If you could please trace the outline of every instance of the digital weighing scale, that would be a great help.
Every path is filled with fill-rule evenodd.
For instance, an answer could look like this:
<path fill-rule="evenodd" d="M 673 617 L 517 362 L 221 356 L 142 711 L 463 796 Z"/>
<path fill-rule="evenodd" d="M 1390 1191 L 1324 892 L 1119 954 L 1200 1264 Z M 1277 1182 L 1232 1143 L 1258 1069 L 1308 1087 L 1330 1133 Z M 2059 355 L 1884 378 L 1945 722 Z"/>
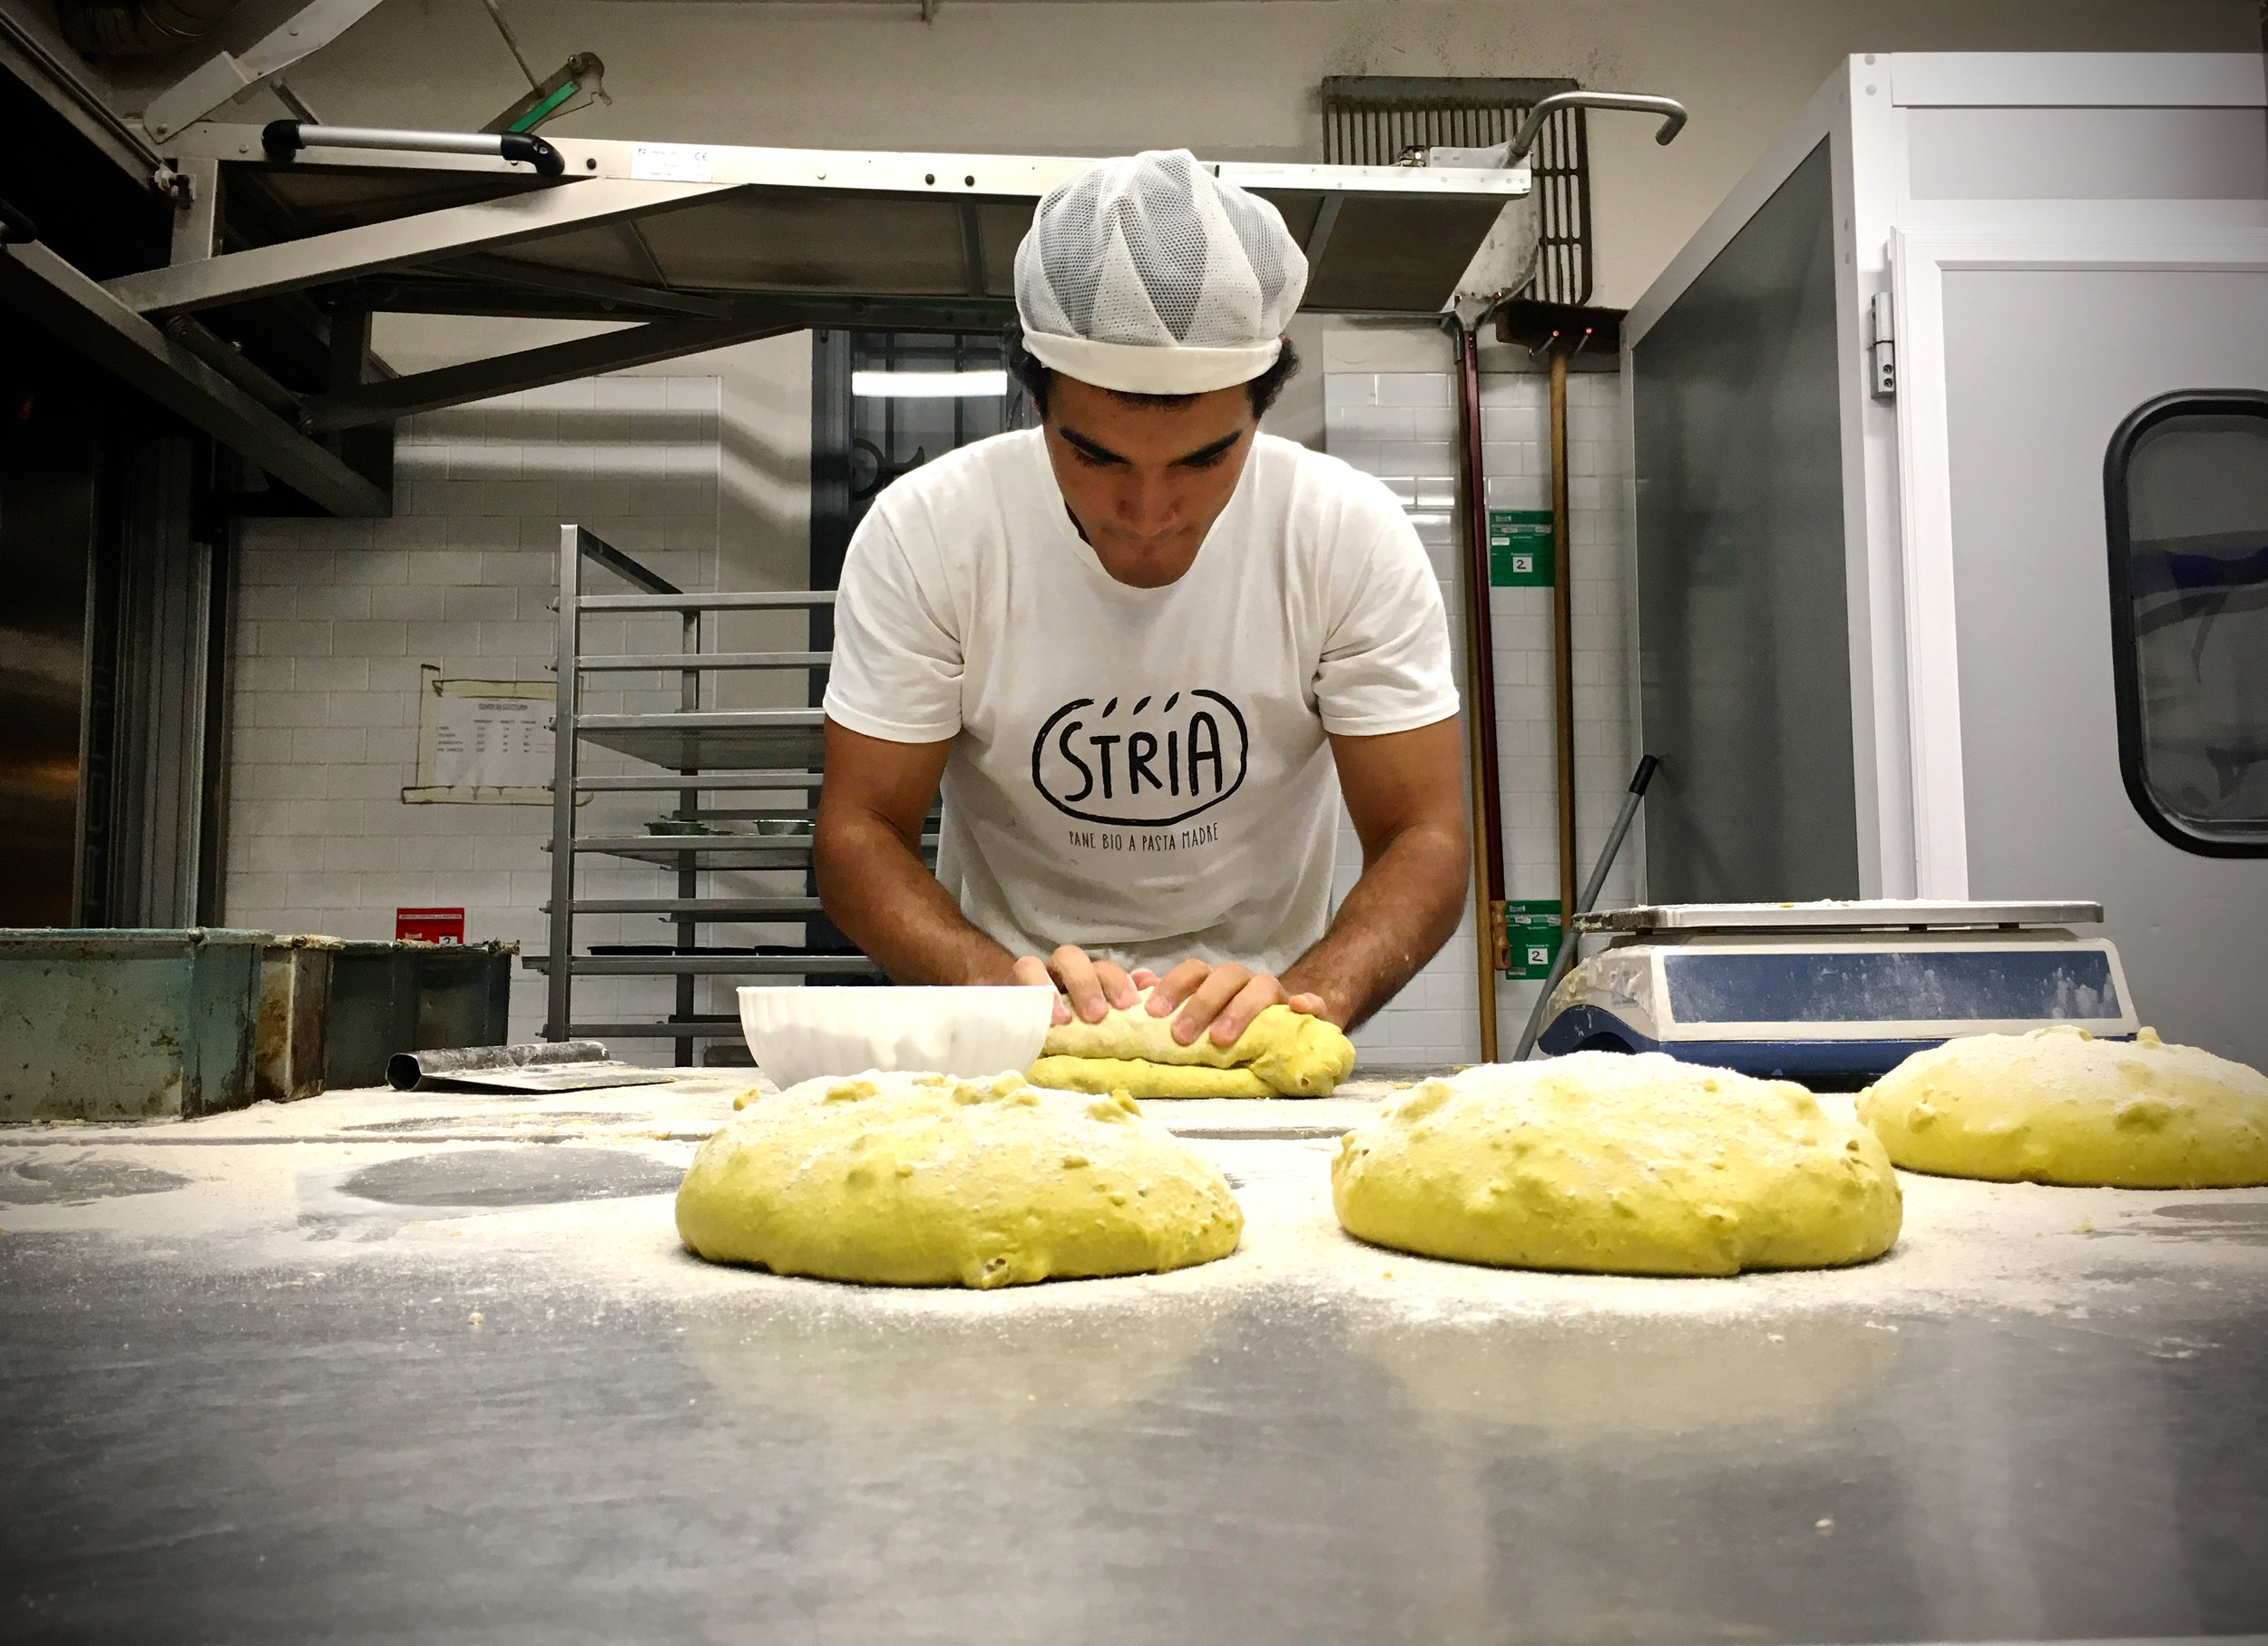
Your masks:
<path fill-rule="evenodd" d="M 1867 1083 L 1915 1053 L 1962 1034 L 2021 1033 L 2050 1024 L 2072 1024 L 2102 1037 L 2132 1038 L 2139 1025 L 2116 951 L 2109 939 L 2076 937 L 2068 926 L 2101 921 L 2100 904 L 1883 901 L 1649 906 L 1578 915 L 1577 931 L 1613 934 L 1610 947 L 1574 966 L 1552 994 L 1539 1045 L 1549 1056 L 1582 1050 L 1665 1053 L 1681 1060 L 1833 1088 Z"/>

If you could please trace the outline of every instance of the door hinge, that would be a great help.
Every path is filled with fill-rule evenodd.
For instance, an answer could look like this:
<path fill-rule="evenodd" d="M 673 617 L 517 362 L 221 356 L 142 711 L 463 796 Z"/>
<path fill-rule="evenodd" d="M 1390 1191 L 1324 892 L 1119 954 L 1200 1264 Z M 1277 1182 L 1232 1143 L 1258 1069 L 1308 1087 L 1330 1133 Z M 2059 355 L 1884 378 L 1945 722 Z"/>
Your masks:
<path fill-rule="evenodd" d="M 1873 397 L 1883 400 L 1894 400 L 1896 390 L 1895 330 L 1893 297 L 1890 291 L 1875 293 L 1870 308 L 1870 339 L 1868 347 L 1870 372 L 1870 389 Z"/>

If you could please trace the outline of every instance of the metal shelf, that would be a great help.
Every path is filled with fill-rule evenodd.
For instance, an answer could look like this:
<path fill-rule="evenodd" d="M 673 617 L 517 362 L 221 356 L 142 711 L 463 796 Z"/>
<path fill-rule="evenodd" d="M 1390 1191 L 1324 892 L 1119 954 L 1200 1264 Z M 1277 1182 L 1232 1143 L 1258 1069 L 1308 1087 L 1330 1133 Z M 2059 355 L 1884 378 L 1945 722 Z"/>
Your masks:
<path fill-rule="evenodd" d="M 740 1041 L 743 1033 L 737 1018 L 706 1016 L 667 1022 L 632 1022 L 571 1023 L 566 1038 L 597 1038 L 608 1041 L 629 1039 L 662 1039 L 686 1041 Z"/>
<path fill-rule="evenodd" d="M 546 1034 L 554 1039 L 575 1034 L 676 1041 L 678 1063 L 691 1063 L 695 1040 L 738 1038 L 733 1018 L 708 1019 L 694 1009 L 700 977 L 881 978 L 881 969 L 865 955 L 839 953 L 749 953 L 698 947 L 699 928 L 731 922 L 808 922 L 824 916 L 808 878 L 814 847 L 811 833 L 578 834 L 577 799 L 594 792 L 671 794 L 676 819 L 808 820 L 812 806 L 703 807 L 702 796 L 782 789 L 810 799 L 824 752 L 823 711 L 811 708 L 725 710 L 702 708 L 706 681 L 729 670 L 826 670 L 831 654 L 815 651 L 704 652 L 704 613 L 757 610 L 821 611 L 836 602 L 832 591 L 692 593 L 680 590 L 581 526 L 562 529 L 553 815 L 550 955 L 525 957 L 527 969 L 547 976 Z M 650 976 L 674 979 L 674 1010 L 661 1022 L 591 1024 L 575 1022 L 573 994 L 577 977 Z M 675 612 L 683 642 L 679 652 L 584 653 L 582 642 L 585 616 L 618 612 Z M 585 676 L 679 675 L 680 708 L 649 713 L 582 713 L 581 705 Z M 578 916 L 656 915 L 674 928 L 675 943 L 644 953 L 575 954 Z M 578 866 L 598 857 L 649 864 L 675 873 L 674 896 L 580 897 L 574 889 Z M 730 870 L 787 872 L 803 880 L 801 895 L 703 897 L 701 875 Z M 606 749 L 660 769 L 585 777 L 578 769 L 585 750 Z M 582 578 L 587 567 L 601 568 L 642 592 L 633 594 L 583 594 Z"/>
<path fill-rule="evenodd" d="M 787 610 L 831 607 L 837 598 L 835 591 L 757 592 L 694 593 L 676 592 L 626 595 L 576 596 L 581 611 L 605 612 L 698 612 L 714 611 Z"/>
<path fill-rule="evenodd" d="M 761 769 L 788 765 L 816 766 L 824 754 L 823 711 L 816 709 L 583 716 L 577 719 L 577 737 L 631 758 L 682 772 Z"/>
<path fill-rule="evenodd" d="M 726 952 L 641 955 L 572 955 L 568 969 L 574 975 L 645 976 L 755 975 L 881 975 L 880 968 L 865 955 L 738 955 Z M 552 970 L 551 956 L 523 956 L 524 968 L 549 975 Z"/>
<path fill-rule="evenodd" d="M 829 666 L 831 652 L 774 652 L 627 654 L 585 657 L 577 666 L 584 673 L 610 671 L 671 672 L 804 669 Z"/>
<path fill-rule="evenodd" d="M 817 789 L 823 781 L 819 773 L 771 771 L 718 773 L 705 771 L 696 774 L 639 776 L 635 775 L 576 777 L 573 787 L 576 792 L 731 791 L 782 789 Z"/>
<path fill-rule="evenodd" d="M 700 922 L 757 921 L 812 916 L 821 913 L 820 900 L 814 896 L 741 898 L 584 898 L 574 901 L 573 911 L 578 915 L 661 914 Z"/>

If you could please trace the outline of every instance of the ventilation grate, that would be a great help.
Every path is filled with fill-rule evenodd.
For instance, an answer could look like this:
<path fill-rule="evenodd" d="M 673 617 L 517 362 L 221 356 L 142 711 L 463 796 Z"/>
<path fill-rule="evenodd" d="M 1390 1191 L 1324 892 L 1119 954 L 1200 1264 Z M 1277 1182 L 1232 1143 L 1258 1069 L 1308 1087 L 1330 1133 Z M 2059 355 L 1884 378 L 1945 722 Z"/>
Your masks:
<path fill-rule="evenodd" d="M 1526 114 L 1542 97 L 1579 88 L 1571 78 L 1330 76 L 1321 83 L 1325 164 L 1393 165 L 1412 150 L 1441 146 L 1486 147 L 1507 142 Z M 1593 275 L 1586 113 L 1578 108 L 1560 111 L 1543 125 L 1530 155 L 1540 243 L 1535 279 L 1526 295 L 1548 301 L 1580 305 L 1590 299 Z"/>

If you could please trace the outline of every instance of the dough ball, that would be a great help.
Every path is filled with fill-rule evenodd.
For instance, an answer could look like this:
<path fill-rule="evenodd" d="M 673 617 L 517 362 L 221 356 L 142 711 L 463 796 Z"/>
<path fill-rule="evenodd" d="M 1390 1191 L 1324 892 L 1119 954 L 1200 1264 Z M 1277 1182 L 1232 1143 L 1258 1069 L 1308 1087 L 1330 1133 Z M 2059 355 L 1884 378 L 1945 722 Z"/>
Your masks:
<path fill-rule="evenodd" d="M 1042 1055 L 1028 1072 L 1028 1078 L 1038 1086 L 1097 1094 L 1122 1091 L 1137 1100 L 1164 1099 L 1270 1098 L 1276 1093 L 1250 1069 L 1161 1063 L 1145 1060 Z"/>
<path fill-rule="evenodd" d="M 1353 1070 L 1355 1053 L 1351 1042 L 1334 1024 L 1279 1004 L 1264 1009 L 1229 1047 L 1215 1045 L 1208 1032 L 1186 1047 L 1172 1038 L 1173 1015 L 1152 1016 L 1148 1010 L 1150 991 L 1144 989 L 1133 1008 L 1109 1010 L 1100 1023 L 1089 1024 L 1074 1016 L 1072 1023 L 1050 1029 L 1041 1057 L 1060 1075 L 1062 1067 L 1051 1060 L 1066 1058 L 1248 1071 L 1264 1090 L 1169 1092 L 1143 1085 L 1130 1086 L 1136 1095 L 1328 1095 Z"/>
<path fill-rule="evenodd" d="M 1218 1171 L 1142 1117 L 1131 1099 L 1038 1090 L 1014 1073 L 979 1082 L 936 1074 L 873 1072 L 855 1079 L 816 1079 L 755 1101 L 702 1145 L 677 1196 L 677 1228 L 689 1249 L 709 1259 L 757 1264 L 778 1273 L 877 1284 L 995 1287 L 1045 1279 L 1164 1271 L 1227 1256 L 1238 1245 L 1243 1213 Z"/>
<path fill-rule="evenodd" d="M 1332 1168 L 1334 1203 L 1344 1228 L 1363 1239 L 1428 1256 L 1502 1266 L 1649 1275 L 1731 1275 L 1745 1269 L 1826 1267 L 1870 1260 L 1892 1248 L 1901 1227 L 1901 1191 L 1883 1148 L 1865 1129 L 1830 1117 L 1803 1086 L 1684 1063 L 1666 1055 L 1583 1052 L 1541 1062 L 1483 1066 L 1422 1083 L 1344 1139 Z"/>
<path fill-rule="evenodd" d="M 1968 1035 L 1912 1055 L 1859 1097 L 1858 1111 L 1900 1167 L 1942 1175 L 2068 1185 L 2154 1189 L 2236 1187 L 2268 1183 L 2268 1075 L 2197 1048 L 2165 1043 L 2148 1027 L 2133 1042 L 2100 1039 L 2075 1025 L 2058 1024 L 2018 1035 Z"/>

